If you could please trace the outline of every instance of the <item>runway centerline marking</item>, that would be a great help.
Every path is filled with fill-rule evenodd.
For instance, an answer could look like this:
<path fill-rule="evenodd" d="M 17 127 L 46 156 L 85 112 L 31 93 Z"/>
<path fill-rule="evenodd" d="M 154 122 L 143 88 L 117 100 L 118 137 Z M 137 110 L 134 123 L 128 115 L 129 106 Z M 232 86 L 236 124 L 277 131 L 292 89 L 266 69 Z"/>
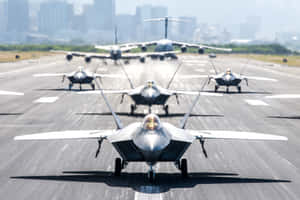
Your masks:
<path fill-rule="evenodd" d="M 60 97 L 42 97 L 34 101 L 34 103 L 52 103 L 56 102 L 59 98 Z"/>
<path fill-rule="evenodd" d="M 268 106 L 270 105 L 264 102 L 265 101 L 257 100 L 245 99 L 246 103 L 250 104 L 248 105 L 257 106 Z"/>
<path fill-rule="evenodd" d="M 162 193 L 160 193 L 160 188 L 157 186 L 141 186 L 139 191 L 136 191 L 135 194 L 134 200 L 162 200 Z"/>

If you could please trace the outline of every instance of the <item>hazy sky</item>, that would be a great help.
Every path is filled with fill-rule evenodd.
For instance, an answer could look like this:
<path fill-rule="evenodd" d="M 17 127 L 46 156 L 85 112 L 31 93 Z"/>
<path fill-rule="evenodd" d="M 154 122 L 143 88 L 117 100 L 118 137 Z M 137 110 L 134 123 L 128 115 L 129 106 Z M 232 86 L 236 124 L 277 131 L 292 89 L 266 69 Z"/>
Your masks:
<path fill-rule="evenodd" d="M 284 31 L 300 31 L 300 27 L 297 23 L 298 19 L 300 19 L 300 0 L 224 0 L 226 1 L 218 0 L 176 0 L 116 0 L 117 4 L 117 13 L 134 13 L 136 5 L 149 4 L 169 6 L 169 16 L 196 16 L 199 22 L 205 22 L 214 24 L 217 23 L 226 26 L 243 22 L 247 16 L 260 16 L 262 20 L 262 25 L 261 30 L 264 34 Z M 77 4 L 90 3 L 94 0 L 67 0 L 67 1 L 76 3 Z M 30 0 L 33 1 L 44 1 L 42 0 Z"/>

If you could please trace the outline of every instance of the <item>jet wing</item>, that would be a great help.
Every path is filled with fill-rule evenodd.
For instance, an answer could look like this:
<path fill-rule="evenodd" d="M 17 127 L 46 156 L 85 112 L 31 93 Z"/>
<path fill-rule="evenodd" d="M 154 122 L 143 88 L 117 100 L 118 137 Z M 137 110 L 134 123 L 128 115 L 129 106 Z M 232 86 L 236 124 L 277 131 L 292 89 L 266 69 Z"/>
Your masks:
<path fill-rule="evenodd" d="M 61 77 L 66 76 L 69 74 L 63 73 L 45 73 L 43 74 L 34 74 L 33 77 Z"/>
<path fill-rule="evenodd" d="M 158 43 L 158 41 L 150 41 L 148 42 L 142 42 L 132 43 L 128 43 L 127 46 L 132 46 L 139 47 L 146 46 L 157 45 Z"/>
<path fill-rule="evenodd" d="M 287 141 L 288 139 L 287 137 L 283 136 L 274 135 L 266 134 L 251 132 L 247 132 L 229 131 L 221 130 L 217 131 L 213 130 L 202 130 L 198 131 L 192 130 L 187 130 L 188 133 L 192 135 L 197 139 L 228 139 L 247 140 L 278 140 Z"/>
<path fill-rule="evenodd" d="M 270 78 L 262 77 L 248 76 L 241 76 L 242 79 L 255 80 L 269 81 L 273 82 L 277 82 L 278 80 Z"/>
<path fill-rule="evenodd" d="M 103 93 L 106 94 L 127 94 L 131 91 L 127 90 L 103 90 Z M 101 91 L 97 90 L 98 91 L 87 91 L 79 92 L 76 94 L 101 94 Z"/>
<path fill-rule="evenodd" d="M 118 132 L 115 130 L 84 130 L 86 131 L 81 130 L 79 131 L 74 130 L 70 131 L 52 132 L 36 134 L 17 136 L 13 139 L 16 140 L 57 140 L 76 139 L 105 139 L 109 136 L 113 135 L 114 134 Z"/>
<path fill-rule="evenodd" d="M 127 78 L 122 75 L 110 74 L 99 74 L 95 73 L 94 75 L 93 73 L 94 78 Z"/>
<path fill-rule="evenodd" d="M 169 90 L 169 92 L 173 95 L 198 95 L 199 93 L 199 91 L 192 91 L 176 90 Z M 220 97 L 224 95 L 222 94 L 207 92 L 200 92 L 200 95 L 203 96 L 216 96 Z"/>
<path fill-rule="evenodd" d="M 191 47 L 198 48 L 209 49 L 221 51 L 231 52 L 232 50 L 233 49 L 225 48 L 221 48 L 209 46 L 198 44 L 186 43 L 182 42 L 172 41 L 172 43 L 174 46 L 178 46 L 183 47 L 181 46 Z"/>

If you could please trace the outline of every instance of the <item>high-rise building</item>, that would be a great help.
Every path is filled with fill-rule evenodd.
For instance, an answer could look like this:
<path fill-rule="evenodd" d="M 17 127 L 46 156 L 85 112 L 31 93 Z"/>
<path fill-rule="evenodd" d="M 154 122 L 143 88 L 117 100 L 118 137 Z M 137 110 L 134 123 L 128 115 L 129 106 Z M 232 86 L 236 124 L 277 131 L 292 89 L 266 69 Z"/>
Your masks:
<path fill-rule="evenodd" d="M 166 7 L 156 6 L 154 7 L 150 5 L 145 5 L 141 6 L 136 7 L 136 16 L 138 23 L 138 29 L 141 30 L 140 32 L 139 40 L 146 40 L 161 39 L 164 35 L 164 22 L 145 22 L 144 20 L 152 18 L 159 18 L 166 17 L 168 14 L 168 10 Z"/>
<path fill-rule="evenodd" d="M 8 31 L 25 32 L 27 32 L 29 29 L 29 20 L 30 22 L 29 15 L 29 9 L 28 0 L 9 0 L 8 3 L 8 23 L 7 25 Z"/>
<path fill-rule="evenodd" d="M 95 30 L 113 30 L 113 29 L 115 25 L 115 16 L 116 11 L 115 0 L 94 0 L 94 4 L 85 6 L 84 11 L 85 17 L 87 21 L 87 23 L 88 29 Z"/>
<path fill-rule="evenodd" d="M 53 2 L 50 1 L 48 2 L 41 3 L 38 18 L 38 24 L 39 30 L 40 32 L 49 34 L 64 30 L 70 30 L 72 25 L 73 13 L 73 5 L 69 4 L 69 3 L 57 1 L 53 1 Z"/>
<path fill-rule="evenodd" d="M 7 12 L 8 8 L 7 7 L 7 2 L 0 2 L 0 32 L 6 32 L 7 30 L 7 23 L 8 19 Z"/>

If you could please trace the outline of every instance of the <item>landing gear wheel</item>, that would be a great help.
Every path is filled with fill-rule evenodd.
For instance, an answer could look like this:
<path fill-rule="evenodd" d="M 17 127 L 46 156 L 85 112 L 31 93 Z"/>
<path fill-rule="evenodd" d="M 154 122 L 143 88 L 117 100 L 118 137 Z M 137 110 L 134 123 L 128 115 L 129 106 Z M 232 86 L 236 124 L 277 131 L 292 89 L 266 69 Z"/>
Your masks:
<path fill-rule="evenodd" d="M 155 179 L 155 174 L 153 170 L 150 170 L 148 173 L 148 178 L 151 183 L 153 183 Z"/>
<path fill-rule="evenodd" d="M 229 87 L 226 88 L 226 93 L 229 93 Z"/>
<path fill-rule="evenodd" d="M 219 88 L 219 86 L 215 85 L 215 92 L 217 92 Z"/>
<path fill-rule="evenodd" d="M 95 90 L 95 84 L 93 84 L 95 83 L 91 84 L 92 90 Z"/>
<path fill-rule="evenodd" d="M 72 89 L 73 84 L 71 82 L 69 85 L 69 90 L 73 90 Z"/>
<path fill-rule="evenodd" d="M 186 159 L 182 159 L 181 162 L 180 167 L 181 173 L 183 178 L 187 178 L 188 174 L 187 161 Z"/>
<path fill-rule="evenodd" d="M 115 170 L 114 175 L 116 176 L 120 176 L 121 174 L 122 167 L 122 163 L 121 158 L 116 158 L 115 161 Z"/>
<path fill-rule="evenodd" d="M 169 113 L 168 108 L 169 110 L 169 106 L 167 105 L 164 106 L 165 115 L 168 115 Z"/>
<path fill-rule="evenodd" d="M 241 93 L 241 86 L 238 86 L 237 88 L 239 93 Z"/>

